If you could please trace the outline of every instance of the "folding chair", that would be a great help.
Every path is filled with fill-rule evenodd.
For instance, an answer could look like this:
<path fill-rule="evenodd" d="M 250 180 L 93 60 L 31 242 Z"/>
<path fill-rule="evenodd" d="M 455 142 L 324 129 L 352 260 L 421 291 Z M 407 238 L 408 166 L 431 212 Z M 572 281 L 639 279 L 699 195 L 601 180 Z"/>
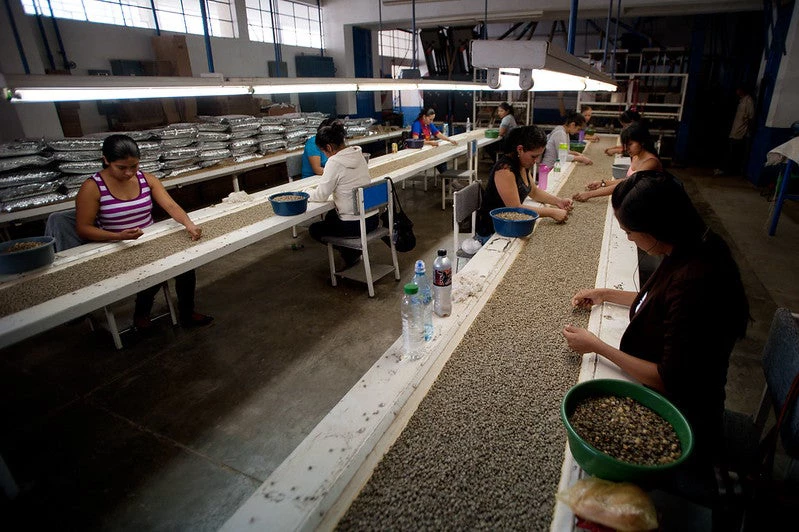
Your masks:
<path fill-rule="evenodd" d="M 75 229 L 76 217 L 76 209 L 51 213 L 48 217 L 46 224 L 45 235 L 55 238 L 56 251 L 61 251 L 75 247 L 84 243 L 77 234 Z M 120 330 L 117 325 L 114 313 L 110 306 L 105 306 L 104 310 L 109 331 L 112 336 L 116 349 L 122 349 L 121 334 L 132 330 L 132 326 Z M 154 320 L 169 315 L 171 319 L 172 325 L 177 325 L 177 314 L 169 292 L 168 283 L 164 282 L 161 286 L 168 308 L 168 312 L 157 315 Z M 95 325 L 90 315 L 87 315 L 91 329 L 95 331 Z"/>
<path fill-rule="evenodd" d="M 471 215 L 471 237 L 473 238 L 475 234 L 476 224 L 476 212 L 480 209 L 482 194 L 482 187 L 479 181 L 474 181 L 466 187 L 453 193 L 453 247 L 456 251 L 456 259 L 455 272 L 457 272 L 461 258 L 468 260 L 475 255 L 462 251 L 460 241 L 460 224 Z"/>
<path fill-rule="evenodd" d="M 449 169 L 439 174 L 441 181 L 441 194 L 442 210 L 446 209 L 446 200 L 453 197 L 453 181 L 465 179 L 470 183 L 477 179 L 477 140 L 475 139 L 468 142 L 467 147 L 467 169 Z"/>
<path fill-rule="evenodd" d="M 391 183 L 387 178 L 357 189 L 354 197 L 355 207 L 360 225 L 360 235 L 356 237 L 323 237 L 321 241 L 327 245 L 331 279 L 331 285 L 337 286 L 336 275 L 367 283 L 369 296 L 374 298 L 374 290 L 373 281 L 381 278 L 393 270 L 396 281 L 400 281 L 400 274 L 395 246 L 392 238 L 388 238 L 390 245 L 393 265 L 383 264 L 371 264 L 368 247 L 368 243 L 390 235 L 394 220 L 393 215 L 393 205 L 391 189 Z M 341 271 L 336 271 L 334 259 L 334 246 L 360 250 L 363 254 L 362 269 L 359 264 Z M 370 232 L 366 232 L 366 218 L 378 213 L 383 208 L 387 209 L 389 222 L 388 227 L 379 226 Z"/>

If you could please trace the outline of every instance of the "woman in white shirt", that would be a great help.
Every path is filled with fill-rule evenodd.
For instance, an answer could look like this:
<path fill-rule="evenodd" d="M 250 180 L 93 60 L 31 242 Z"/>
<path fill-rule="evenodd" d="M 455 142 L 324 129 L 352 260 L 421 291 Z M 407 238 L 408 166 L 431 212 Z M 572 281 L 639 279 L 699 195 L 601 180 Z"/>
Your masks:
<path fill-rule="evenodd" d="M 567 118 L 564 125 L 558 126 L 549 134 L 546 148 L 543 156 L 542 163 L 551 169 L 554 167 L 555 160 L 559 158 L 558 153 L 559 145 L 563 143 L 570 146 L 570 135 L 578 133 L 586 122 L 585 118 L 579 113 L 572 113 Z M 580 162 L 588 165 L 593 164 L 592 160 L 578 152 L 569 150 L 566 160 L 560 163 L 573 162 Z"/>
<path fill-rule="evenodd" d="M 341 122 L 335 122 L 330 125 L 320 128 L 316 135 L 316 144 L 328 158 L 322 176 L 322 180 L 317 187 L 309 192 L 310 196 L 309 201 L 323 202 L 329 200 L 331 195 L 336 208 L 328 212 L 323 221 L 313 223 L 309 228 L 310 236 L 320 242 L 323 237 L 332 236 L 354 237 L 360 234 L 358 215 L 355 210 L 354 197 L 357 188 L 371 183 L 371 177 L 360 146 L 345 146 L 346 130 Z M 347 248 L 338 248 L 347 267 L 354 265 L 361 258 L 361 251 Z M 366 219 L 366 231 L 372 231 L 379 225 L 379 218 L 376 214 Z"/>

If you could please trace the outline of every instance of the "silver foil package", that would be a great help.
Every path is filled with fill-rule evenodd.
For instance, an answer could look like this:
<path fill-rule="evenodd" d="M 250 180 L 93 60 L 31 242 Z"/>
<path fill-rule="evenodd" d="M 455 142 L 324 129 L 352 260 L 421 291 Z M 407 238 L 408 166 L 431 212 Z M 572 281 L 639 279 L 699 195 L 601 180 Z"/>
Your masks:
<path fill-rule="evenodd" d="M 45 166 L 53 162 L 53 158 L 39 155 L 30 155 L 29 156 L 2 158 L 0 160 L 0 172 L 6 172 L 16 170 L 20 168 L 31 167 L 40 167 Z"/>
<path fill-rule="evenodd" d="M 99 151 L 57 151 L 53 153 L 54 160 L 58 162 L 67 161 L 97 161 L 102 160 L 102 153 Z"/>
<path fill-rule="evenodd" d="M 54 170 L 30 170 L 3 174 L 0 175 L 0 188 L 5 188 L 18 186 L 33 183 L 41 183 L 51 181 L 61 177 L 61 172 Z"/>
<path fill-rule="evenodd" d="M 7 213 L 58 203 L 70 200 L 77 196 L 78 188 L 70 191 L 65 195 L 57 193 L 50 193 L 12 200 L 0 204 L 0 211 Z"/>
<path fill-rule="evenodd" d="M 47 145 L 52 149 L 58 151 L 101 151 L 104 140 L 99 138 L 85 138 L 74 138 L 52 139 L 47 141 Z"/>
<path fill-rule="evenodd" d="M 73 174 L 85 174 L 98 172 L 102 170 L 103 166 L 101 161 L 76 161 L 74 162 L 63 162 L 58 165 L 59 170 L 64 173 Z"/>
<path fill-rule="evenodd" d="M 25 140 L 0 144 L 0 158 L 15 157 L 19 157 L 31 155 L 36 155 L 46 147 L 44 142 L 40 140 Z"/>

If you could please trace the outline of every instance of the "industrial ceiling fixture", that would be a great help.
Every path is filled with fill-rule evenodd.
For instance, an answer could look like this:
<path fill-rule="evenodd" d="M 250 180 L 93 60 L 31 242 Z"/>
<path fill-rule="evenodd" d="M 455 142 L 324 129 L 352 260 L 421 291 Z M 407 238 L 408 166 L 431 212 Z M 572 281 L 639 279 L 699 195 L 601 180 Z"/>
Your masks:
<path fill-rule="evenodd" d="M 616 84 L 612 78 L 549 42 L 484 40 L 472 40 L 471 45 L 472 67 L 488 70 L 487 82 L 490 88 L 498 90 L 567 91 L 616 91 Z"/>
<path fill-rule="evenodd" d="M 3 98 L 13 103 L 25 103 L 158 98 L 205 96 L 289 94 L 296 93 L 413 90 L 468 91 L 485 90 L 486 86 L 481 83 L 417 79 L 341 78 L 326 79 L 314 78 L 225 78 L 218 76 L 209 78 L 185 77 L 88 76 L 0 75 Z"/>

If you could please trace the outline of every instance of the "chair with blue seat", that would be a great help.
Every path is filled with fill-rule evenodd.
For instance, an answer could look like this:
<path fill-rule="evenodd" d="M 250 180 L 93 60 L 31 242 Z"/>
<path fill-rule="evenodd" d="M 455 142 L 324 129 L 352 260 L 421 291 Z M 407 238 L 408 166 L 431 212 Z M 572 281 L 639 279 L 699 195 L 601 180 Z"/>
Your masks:
<path fill-rule="evenodd" d="M 55 240 L 55 248 L 57 252 L 63 251 L 87 243 L 78 236 L 76 229 L 76 209 L 53 212 L 48 217 L 45 230 L 45 236 L 52 236 Z M 123 349 L 121 334 L 130 331 L 133 327 L 129 327 L 119 330 L 114 313 L 110 306 L 106 305 L 104 308 L 108 329 L 113 339 L 116 349 Z M 165 282 L 161 284 L 168 311 L 157 316 L 153 319 L 169 316 L 173 325 L 177 325 L 177 314 L 169 292 L 168 283 Z M 89 314 L 89 324 L 92 330 L 96 329 L 95 325 Z"/>
<path fill-rule="evenodd" d="M 369 253 L 368 244 L 376 240 L 380 241 L 383 237 L 390 236 L 394 218 L 391 183 L 390 179 L 383 179 L 377 182 L 358 188 L 354 194 L 355 210 L 358 215 L 360 227 L 360 234 L 356 237 L 340 237 L 328 236 L 321 239 L 327 245 L 331 279 L 332 286 L 337 286 L 337 276 L 348 278 L 367 284 L 369 297 L 374 297 L 374 289 L 373 282 L 394 271 L 395 280 L 400 281 L 400 274 L 396 249 L 392 238 L 385 239 L 390 243 L 392 260 L 393 264 L 372 264 Z M 334 246 L 360 250 L 363 255 L 362 266 L 358 264 L 340 271 L 336 271 L 334 256 Z M 379 213 L 383 209 L 387 210 L 389 223 L 387 227 L 379 226 L 372 231 L 366 232 L 366 218 Z"/>

